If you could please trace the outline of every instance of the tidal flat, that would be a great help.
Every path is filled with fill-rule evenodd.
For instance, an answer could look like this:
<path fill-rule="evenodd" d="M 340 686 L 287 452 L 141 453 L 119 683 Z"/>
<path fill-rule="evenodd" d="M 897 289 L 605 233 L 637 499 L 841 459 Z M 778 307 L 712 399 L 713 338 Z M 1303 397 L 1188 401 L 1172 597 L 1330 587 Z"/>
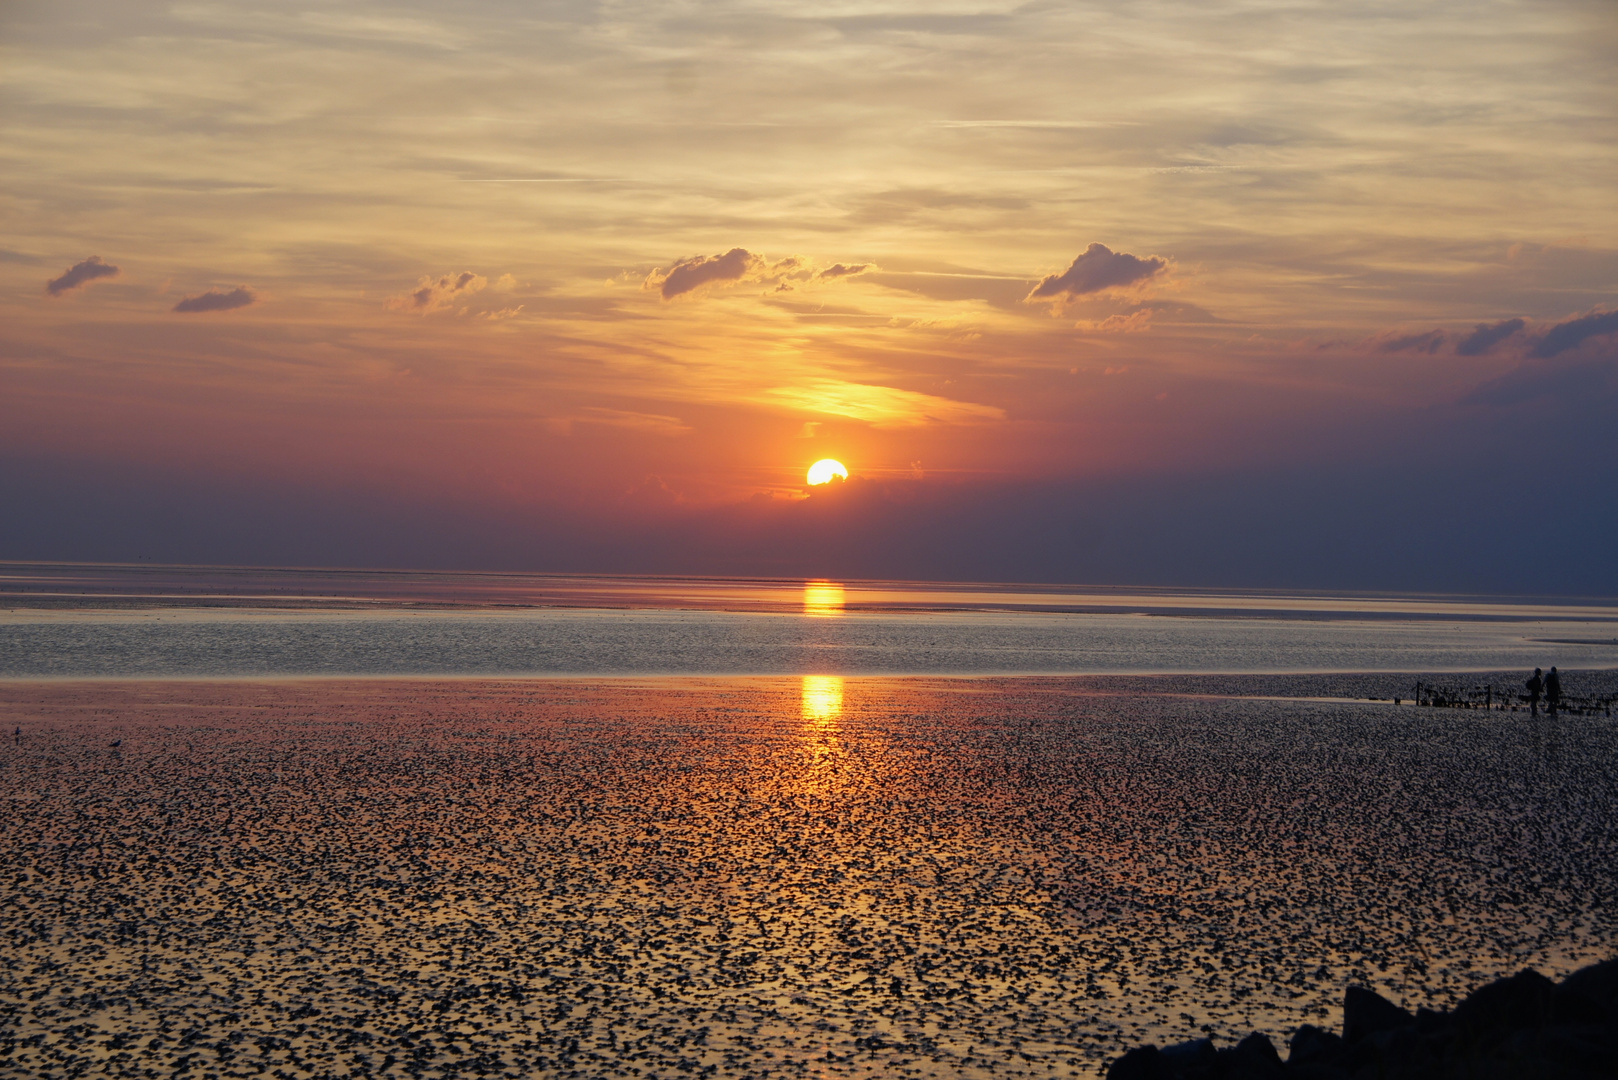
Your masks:
<path fill-rule="evenodd" d="M 1555 978 L 1618 950 L 1618 720 L 1394 706 L 1412 676 L 1209 677 L 1 682 L 0 1077 L 1092 1076 L 1127 1047 L 1212 1034 L 1216 1041 L 1334 1021 L 1345 985 L 1359 982 L 1406 1006 L 1447 1007 L 1484 982 L 1530 965 Z M 1585 672 L 1579 691 L 1613 693 L 1618 672 Z"/>

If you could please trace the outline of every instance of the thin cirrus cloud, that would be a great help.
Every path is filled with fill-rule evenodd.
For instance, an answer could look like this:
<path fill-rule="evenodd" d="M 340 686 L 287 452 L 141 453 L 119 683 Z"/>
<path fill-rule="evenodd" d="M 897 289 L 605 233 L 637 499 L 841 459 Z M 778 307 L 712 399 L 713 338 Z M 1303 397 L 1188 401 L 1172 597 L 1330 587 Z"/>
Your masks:
<path fill-rule="evenodd" d="M 468 297 L 487 286 L 487 278 L 472 271 L 464 271 L 457 274 L 448 274 L 435 278 L 425 276 L 419 279 L 416 289 L 405 295 L 388 301 L 387 306 L 396 310 L 412 311 L 424 314 L 437 310 L 461 298 Z"/>
<path fill-rule="evenodd" d="M 119 267 L 105 262 L 98 256 L 92 255 L 71 267 L 62 274 L 46 283 L 46 292 L 53 296 L 57 296 L 100 279 L 117 276 L 120 272 Z"/>
<path fill-rule="evenodd" d="M 249 306 L 257 300 L 257 295 L 243 285 L 228 291 L 211 289 L 202 294 L 180 300 L 171 310 L 177 313 L 203 313 L 233 310 Z"/>
<path fill-rule="evenodd" d="M 763 400 L 790 408 L 862 421 L 880 429 L 915 427 L 936 424 L 980 424 L 1005 420 L 1005 412 L 997 407 L 955 400 L 899 388 L 833 379 L 814 379 L 800 385 L 773 388 L 764 393 Z"/>
<path fill-rule="evenodd" d="M 1142 258 L 1125 252 L 1115 252 L 1101 243 L 1091 243 L 1084 253 L 1075 258 L 1065 272 L 1044 277 L 1026 297 L 1025 301 L 1070 299 L 1114 289 L 1129 287 L 1152 279 L 1167 268 L 1167 260 L 1157 256 Z"/>

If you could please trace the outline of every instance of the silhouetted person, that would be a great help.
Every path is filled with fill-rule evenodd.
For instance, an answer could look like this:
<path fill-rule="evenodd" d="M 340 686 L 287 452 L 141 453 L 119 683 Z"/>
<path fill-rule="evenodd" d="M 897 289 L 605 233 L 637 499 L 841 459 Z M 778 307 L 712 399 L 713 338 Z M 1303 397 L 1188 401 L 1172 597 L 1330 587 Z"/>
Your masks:
<path fill-rule="evenodd" d="M 1544 690 L 1549 712 L 1554 716 L 1557 712 L 1560 704 L 1561 694 L 1560 680 L 1557 669 L 1554 665 L 1544 680 Z"/>
<path fill-rule="evenodd" d="M 1541 674 L 1541 669 L 1536 667 L 1533 674 L 1525 683 L 1531 706 L 1532 715 L 1538 715 L 1538 708 L 1544 686 L 1544 681 Z"/>

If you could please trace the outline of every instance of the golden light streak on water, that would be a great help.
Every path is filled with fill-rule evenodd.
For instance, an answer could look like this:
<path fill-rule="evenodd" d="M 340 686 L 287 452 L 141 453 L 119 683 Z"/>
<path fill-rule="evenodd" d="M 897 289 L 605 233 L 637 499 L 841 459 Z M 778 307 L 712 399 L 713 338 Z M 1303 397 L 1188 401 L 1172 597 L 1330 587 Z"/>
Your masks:
<path fill-rule="evenodd" d="M 843 678 L 839 676 L 804 676 L 802 682 L 802 715 L 805 720 L 820 724 L 829 724 L 841 718 L 843 710 Z"/>
<path fill-rule="evenodd" d="M 805 615 L 813 617 L 834 617 L 844 614 L 845 598 L 845 588 L 841 583 L 820 581 L 806 583 L 804 587 L 803 610 Z"/>

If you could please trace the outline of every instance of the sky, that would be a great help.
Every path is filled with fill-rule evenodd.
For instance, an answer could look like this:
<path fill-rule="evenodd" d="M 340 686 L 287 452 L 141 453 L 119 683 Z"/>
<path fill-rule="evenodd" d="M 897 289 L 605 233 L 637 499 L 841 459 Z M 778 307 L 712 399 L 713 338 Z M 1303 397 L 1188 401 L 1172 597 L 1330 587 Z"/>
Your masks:
<path fill-rule="evenodd" d="M 6 2 L 0 18 L 0 558 L 866 577 L 1613 595 L 1618 586 L 1618 9 L 1609 2 L 845 2 L 257 3 Z M 804 470 L 824 456 L 847 464 L 849 482 L 807 490 Z"/>

